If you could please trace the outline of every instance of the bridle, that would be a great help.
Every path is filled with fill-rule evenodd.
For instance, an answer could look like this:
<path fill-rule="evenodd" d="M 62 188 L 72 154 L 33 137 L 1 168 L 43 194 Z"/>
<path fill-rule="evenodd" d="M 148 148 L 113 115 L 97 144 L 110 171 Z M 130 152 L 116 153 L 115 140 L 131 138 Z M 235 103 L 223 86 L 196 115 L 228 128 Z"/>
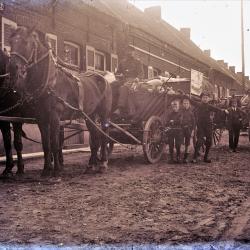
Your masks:
<path fill-rule="evenodd" d="M 49 56 L 49 50 L 45 52 L 42 56 L 38 58 L 38 46 L 36 41 L 35 43 L 35 47 L 32 49 L 30 57 L 28 59 L 19 53 L 17 52 L 12 52 L 10 53 L 11 57 L 16 57 L 20 59 L 24 62 L 24 67 L 27 69 L 29 69 L 35 66 L 39 63 L 45 59 Z M 33 59 L 34 57 L 34 61 Z"/>

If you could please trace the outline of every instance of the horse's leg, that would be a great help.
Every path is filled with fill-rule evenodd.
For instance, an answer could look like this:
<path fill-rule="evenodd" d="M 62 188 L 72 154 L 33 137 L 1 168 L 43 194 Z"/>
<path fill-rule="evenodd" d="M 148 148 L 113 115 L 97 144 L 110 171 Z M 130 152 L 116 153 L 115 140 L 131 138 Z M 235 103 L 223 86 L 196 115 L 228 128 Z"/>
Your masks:
<path fill-rule="evenodd" d="M 108 151 L 107 147 L 108 139 L 106 135 L 101 134 L 100 136 L 101 144 L 101 162 L 100 171 L 106 171 L 108 168 Z M 107 118 L 105 117 L 104 116 L 101 120 L 102 129 L 104 133 L 109 134 L 109 123 Z"/>
<path fill-rule="evenodd" d="M 17 174 L 20 175 L 24 174 L 24 164 L 22 156 L 23 145 L 22 142 L 22 123 L 13 123 L 14 139 L 14 146 L 16 150 L 17 154 Z"/>
<path fill-rule="evenodd" d="M 11 143 L 11 138 L 10 123 L 6 122 L 2 122 L 1 124 L 1 128 L 3 139 L 5 151 L 6 157 L 6 167 L 3 172 L 2 174 L 3 176 L 7 176 L 8 174 L 12 174 L 12 169 L 14 166 L 13 158 L 12 154 Z"/>
<path fill-rule="evenodd" d="M 60 120 L 59 116 L 57 112 L 53 112 L 51 115 L 51 135 L 50 133 L 51 139 L 51 146 L 54 162 L 54 175 L 57 176 L 60 170 L 59 156 L 60 148 L 60 142 L 59 144 L 60 138 Z"/>
<path fill-rule="evenodd" d="M 90 144 L 91 154 L 88 165 L 87 170 L 91 170 L 95 171 L 98 163 L 97 153 L 100 145 L 99 142 L 99 136 L 97 131 L 95 127 L 88 121 L 86 121 L 87 129 L 88 127 L 91 142 Z M 94 117 L 92 117 L 91 118 L 94 122 Z"/>
<path fill-rule="evenodd" d="M 62 168 L 63 168 L 64 161 L 63 156 L 63 151 L 62 153 L 64 142 L 64 126 L 60 126 L 60 130 L 59 141 L 59 148 L 60 146 L 59 155 L 59 162 Z"/>
<path fill-rule="evenodd" d="M 50 134 L 50 125 L 49 120 L 42 119 L 38 118 L 38 126 L 41 134 L 42 144 L 44 155 L 44 168 L 42 172 L 42 176 L 48 176 L 50 175 L 52 170 L 51 159 L 51 153 Z"/>

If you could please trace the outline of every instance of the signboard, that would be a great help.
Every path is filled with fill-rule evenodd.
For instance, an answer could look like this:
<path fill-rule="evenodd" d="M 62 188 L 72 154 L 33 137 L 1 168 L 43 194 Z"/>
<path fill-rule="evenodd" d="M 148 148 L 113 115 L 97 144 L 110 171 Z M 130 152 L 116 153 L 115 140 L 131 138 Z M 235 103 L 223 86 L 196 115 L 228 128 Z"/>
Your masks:
<path fill-rule="evenodd" d="M 195 70 L 191 69 L 191 80 L 190 93 L 194 95 L 198 95 L 199 96 L 202 92 L 203 73 L 200 72 Z"/>

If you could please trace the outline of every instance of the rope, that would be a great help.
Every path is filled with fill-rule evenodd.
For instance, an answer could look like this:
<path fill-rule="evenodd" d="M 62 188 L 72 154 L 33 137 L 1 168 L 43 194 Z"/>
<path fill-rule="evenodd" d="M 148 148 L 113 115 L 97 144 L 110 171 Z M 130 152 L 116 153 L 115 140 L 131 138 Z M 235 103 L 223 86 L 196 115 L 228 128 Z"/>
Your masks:
<path fill-rule="evenodd" d="M 15 109 L 23 104 L 23 103 L 22 99 L 21 101 L 19 101 L 14 105 L 4 110 L 0 111 L 0 115 L 6 113 Z"/>

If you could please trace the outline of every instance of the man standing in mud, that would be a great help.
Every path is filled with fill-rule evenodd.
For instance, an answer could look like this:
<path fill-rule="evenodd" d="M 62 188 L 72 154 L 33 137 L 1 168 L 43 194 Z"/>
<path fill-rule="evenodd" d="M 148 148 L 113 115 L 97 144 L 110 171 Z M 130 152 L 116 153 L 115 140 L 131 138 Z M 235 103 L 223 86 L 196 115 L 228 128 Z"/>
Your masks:
<path fill-rule="evenodd" d="M 212 121 L 210 115 L 211 112 L 222 112 L 222 110 L 213 106 L 209 104 L 208 105 L 209 99 L 209 94 L 205 92 L 204 92 L 200 95 L 201 99 L 201 103 L 193 100 L 191 100 L 191 102 L 196 108 L 196 112 L 195 110 L 196 115 L 197 133 L 197 141 L 195 146 L 195 150 L 192 163 L 197 163 L 197 158 L 199 154 L 199 152 L 205 138 L 205 150 L 204 159 L 203 159 L 205 163 L 211 163 L 211 161 L 209 158 L 209 152 L 212 145 L 212 125 L 213 127 Z"/>
<path fill-rule="evenodd" d="M 137 86 L 133 86 L 138 83 L 139 79 L 143 79 L 144 78 L 144 74 L 143 65 L 139 59 L 135 57 L 135 51 L 133 48 L 129 47 L 127 57 L 122 60 L 119 64 L 117 72 L 117 74 L 121 74 L 123 78 L 121 81 L 122 86 L 120 87 L 119 91 L 119 95 L 117 103 L 117 108 L 114 113 L 116 115 L 120 116 L 120 115 L 124 116 L 127 112 L 130 113 L 130 109 L 133 107 L 128 107 L 128 100 L 129 90 Z"/>

